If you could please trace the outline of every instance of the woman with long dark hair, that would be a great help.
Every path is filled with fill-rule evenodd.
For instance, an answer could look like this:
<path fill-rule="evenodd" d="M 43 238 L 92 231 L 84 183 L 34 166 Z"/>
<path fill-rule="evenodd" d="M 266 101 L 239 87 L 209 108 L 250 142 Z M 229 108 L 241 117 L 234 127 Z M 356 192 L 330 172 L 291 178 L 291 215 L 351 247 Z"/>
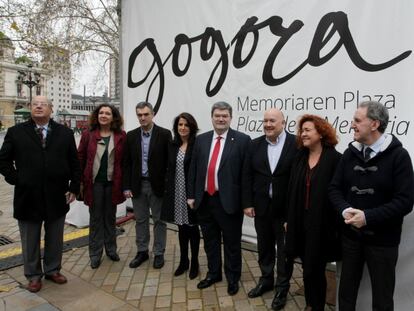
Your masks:
<path fill-rule="evenodd" d="M 116 212 L 117 204 L 122 203 L 125 199 L 122 190 L 122 159 L 126 135 L 122 128 L 123 120 L 117 108 L 112 105 L 106 104 L 101 104 L 91 113 L 89 124 L 89 130 L 85 130 L 82 134 L 81 140 L 78 149 L 78 156 L 81 164 L 83 192 L 85 204 L 89 206 L 90 217 L 89 248 L 89 254 L 92 268 L 95 269 L 100 266 L 104 247 L 107 256 L 113 261 L 119 261 L 120 259 L 117 253 L 116 234 Z"/>
<path fill-rule="evenodd" d="M 338 225 L 340 221 L 335 211 L 328 200 L 328 186 L 332 178 L 341 155 L 335 148 L 338 142 L 335 130 L 327 121 L 318 116 L 306 114 L 299 120 L 298 125 L 297 143 L 300 149 L 293 163 L 292 167 L 288 193 L 288 209 L 286 247 L 287 256 L 300 257 L 302 261 L 305 296 L 307 306 L 306 310 L 319 311 L 324 309 L 327 283 L 325 275 L 325 270 L 327 262 L 339 260 L 340 241 L 338 235 Z"/>
<path fill-rule="evenodd" d="M 196 222 L 195 211 L 191 210 L 187 204 L 187 195 L 186 195 L 188 171 L 190 165 L 193 146 L 198 128 L 197 122 L 191 114 L 184 112 L 177 116 L 174 120 L 173 127 L 174 139 L 169 147 L 166 192 L 161 218 L 168 222 L 172 222 L 178 225 L 179 233 L 178 231 L 180 250 L 180 262 L 174 274 L 176 276 L 181 275 L 190 268 L 189 278 L 194 279 L 199 273 L 199 265 L 198 258 L 200 239 L 200 235 L 198 226 Z M 189 251 L 189 243 L 191 248 L 191 265 L 188 257 Z"/>

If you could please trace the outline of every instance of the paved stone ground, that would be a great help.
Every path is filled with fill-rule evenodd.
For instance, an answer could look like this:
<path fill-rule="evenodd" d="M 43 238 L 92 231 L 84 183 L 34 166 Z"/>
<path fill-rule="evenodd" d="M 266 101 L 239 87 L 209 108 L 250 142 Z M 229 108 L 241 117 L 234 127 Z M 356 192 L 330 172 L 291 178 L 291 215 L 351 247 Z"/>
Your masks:
<path fill-rule="evenodd" d="M 124 310 L 268 310 L 274 293 L 266 293 L 263 297 L 252 299 L 247 298 L 247 293 L 256 283 L 260 275 L 256 251 L 243 250 L 243 267 L 240 292 L 231 298 L 227 293 L 227 284 L 224 280 L 207 289 L 198 290 L 196 285 L 207 273 L 206 258 L 201 244 L 200 255 L 201 275 L 194 280 L 189 280 L 187 275 L 174 278 L 173 273 L 178 264 L 179 252 L 177 233 L 173 230 L 168 230 L 168 236 L 164 267 L 159 270 L 152 269 L 152 258 L 137 269 L 129 269 L 128 264 L 136 254 L 135 242 L 134 221 L 129 221 L 123 225 L 125 233 L 118 237 L 118 250 L 122 261 L 114 263 L 105 257 L 99 269 L 92 270 L 89 265 L 88 248 L 83 247 L 64 252 L 62 273 L 68 277 L 69 282 L 62 286 L 44 280 L 42 290 L 36 294 L 31 293 L 20 287 L 26 283 L 21 266 L 0 272 L 0 311 L 5 310 L 47 310 Z M 11 238 L 15 243 L 0 247 L 0 253 L 9 248 L 18 246 L 20 239 L 16 221 L 12 217 L 12 202 L 13 188 L 0 177 L 0 234 Z M 303 310 L 305 304 L 303 296 L 296 293 L 302 283 L 300 266 L 296 265 L 292 279 L 288 302 L 284 310 Z M 78 229 L 68 225 L 65 228 L 65 233 Z M 326 306 L 326 310 L 334 310 L 333 306 Z"/>

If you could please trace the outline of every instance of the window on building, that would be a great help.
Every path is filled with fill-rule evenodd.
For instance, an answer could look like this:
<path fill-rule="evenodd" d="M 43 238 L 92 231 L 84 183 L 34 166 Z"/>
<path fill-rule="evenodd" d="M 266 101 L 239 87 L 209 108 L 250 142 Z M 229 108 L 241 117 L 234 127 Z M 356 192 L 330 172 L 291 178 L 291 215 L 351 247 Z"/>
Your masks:
<path fill-rule="evenodd" d="M 22 85 L 21 83 L 17 83 L 17 96 L 20 97 L 22 96 Z"/>
<path fill-rule="evenodd" d="M 36 87 L 36 95 L 41 95 L 41 87 L 42 86 L 38 85 Z"/>

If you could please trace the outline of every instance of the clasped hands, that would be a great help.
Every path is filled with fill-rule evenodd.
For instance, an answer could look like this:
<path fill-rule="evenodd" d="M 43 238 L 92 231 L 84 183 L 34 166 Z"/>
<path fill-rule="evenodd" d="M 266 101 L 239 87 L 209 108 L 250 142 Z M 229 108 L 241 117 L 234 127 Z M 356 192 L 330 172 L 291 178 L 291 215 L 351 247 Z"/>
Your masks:
<path fill-rule="evenodd" d="M 344 222 L 357 228 L 360 228 L 366 225 L 365 213 L 361 210 L 350 207 L 346 209 L 345 209 L 342 214 L 344 219 Z"/>

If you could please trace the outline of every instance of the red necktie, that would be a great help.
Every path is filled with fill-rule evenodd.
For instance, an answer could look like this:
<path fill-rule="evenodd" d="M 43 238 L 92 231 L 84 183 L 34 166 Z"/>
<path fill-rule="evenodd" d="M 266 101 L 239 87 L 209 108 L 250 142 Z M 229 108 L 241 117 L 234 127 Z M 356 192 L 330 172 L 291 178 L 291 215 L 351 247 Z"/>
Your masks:
<path fill-rule="evenodd" d="M 207 192 L 211 195 L 215 194 L 215 170 L 217 162 L 217 160 L 220 150 L 220 141 L 222 137 L 218 136 L 216 141 L 210 161 L 208 168 L 207 175 Z"/>

